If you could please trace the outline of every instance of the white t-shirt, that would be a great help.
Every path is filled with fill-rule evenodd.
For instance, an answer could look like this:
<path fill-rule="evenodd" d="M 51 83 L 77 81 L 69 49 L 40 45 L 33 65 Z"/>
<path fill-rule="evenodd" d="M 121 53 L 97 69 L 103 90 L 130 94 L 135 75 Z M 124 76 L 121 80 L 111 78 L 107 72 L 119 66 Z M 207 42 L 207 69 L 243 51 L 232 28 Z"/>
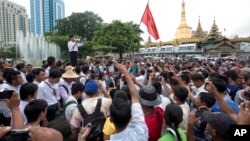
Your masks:
<path fill-rule="evenodd" d="M 74 98 L 76 97 L 70 96 L 67 100 L 65 104 L 66 106 L 67 104 L 68 103 L 72 101 L 75 101 L 75 103 L 73 103 L 67 106 L 65 110 L 65 116 L 68 121 L 70 121 L 73 115 L 73 113 L 75 109 L 77 106 L 77 100 Z"/>
<path fill-rule="evenodd" d="M 68 48 L 70 53 L 71 51 L 78 51 L 78 49 L 79 47 L 83 46 L 83 43 L 76 43 L 76 42 L 70 41 L 68 42 Z M 75 45 L 75 44 L 77 44 Z M 75 46 L 75 47 L 74 46 Z M 74 48 L 73 48 L 74 47 Z"/>

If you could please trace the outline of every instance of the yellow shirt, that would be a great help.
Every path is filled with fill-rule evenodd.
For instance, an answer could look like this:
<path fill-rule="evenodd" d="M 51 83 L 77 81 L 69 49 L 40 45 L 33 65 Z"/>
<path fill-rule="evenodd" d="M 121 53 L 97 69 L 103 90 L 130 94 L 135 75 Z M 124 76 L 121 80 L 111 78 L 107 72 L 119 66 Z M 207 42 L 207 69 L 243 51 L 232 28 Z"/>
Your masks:
<path fill-rule="evenodd" d="M 109 136 L 115 133 L 116 132 L 114 124 L 110 121 L 110 117 L 108 117 L 105 122 L 103 129 L 103 132 L 104 134 Z"/>

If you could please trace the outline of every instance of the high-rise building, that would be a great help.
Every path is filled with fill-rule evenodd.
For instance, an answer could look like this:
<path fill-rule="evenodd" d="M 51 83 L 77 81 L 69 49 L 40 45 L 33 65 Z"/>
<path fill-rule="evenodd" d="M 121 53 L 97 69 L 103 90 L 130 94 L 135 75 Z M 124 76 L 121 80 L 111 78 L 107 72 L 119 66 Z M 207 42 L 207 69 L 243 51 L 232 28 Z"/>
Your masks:
<path fill-rule="evenodd" d="M 56 20 L 61 19 L 63 19 L 65 16 L 65 8 L 64 1 L 62 0 L 57 0 L 56 3 Z"/>
<path fill-rule="evenodd" d="M 11 47 L 15 45 L 16 43 L 16 34 L 18 30 L 22 30 L 25 35 L 27 32 L 31 32 L 29 30 L 29 21 L 26 9 L 24 7 L 17 4 L 9 1 L 7 0 L 0 0 L 0 47 Z"/>
<path fill-rule="evenodd" d="M 53 31 L 56 24 L 56 20 L 64 18 L 64 1 L 62 0 L 30 0 L 31 18 L 31 25 L 32 33 L 35 35 L 42 35 L 46 32 L 50 32 Z"/>

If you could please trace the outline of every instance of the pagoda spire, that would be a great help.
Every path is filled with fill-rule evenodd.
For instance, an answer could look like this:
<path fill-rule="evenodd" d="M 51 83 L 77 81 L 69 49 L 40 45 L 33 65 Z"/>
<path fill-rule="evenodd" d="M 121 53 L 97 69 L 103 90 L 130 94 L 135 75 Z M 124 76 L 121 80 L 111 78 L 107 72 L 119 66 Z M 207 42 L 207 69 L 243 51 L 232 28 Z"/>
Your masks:
<path fill-rule="evenodd" d="M 204 38 L 205 34 L 202 28 L 200 21 L 200 17 L 199 15 L 198 25 L 196 30 L 194 34 L 194 38 Z"/>
<path fill-rule="evenodd" d="M 150 47 L 152 45 L 152 41 L 150 36 L 148 36 L 147 47 Z"/>
<path fill-rule="evenodd" d="M 190 39 L 192 37 L 192 33 L 191 30 L 186 21 L 186 17 L 185 4 L 184 0 L 182 0 L 181 16 L 181 19 L 179 27 L 178 27 L 176 32 L 175 39 Z"/>
<path fill-rule="evenodd" d="M 219 29 L 216 23 L 215 17 L 214 16 L 213 24 L 207 38 L 208 41 L 216 41 L 221 39 L 222 37 L 221 32 L 219 32 Z"/>

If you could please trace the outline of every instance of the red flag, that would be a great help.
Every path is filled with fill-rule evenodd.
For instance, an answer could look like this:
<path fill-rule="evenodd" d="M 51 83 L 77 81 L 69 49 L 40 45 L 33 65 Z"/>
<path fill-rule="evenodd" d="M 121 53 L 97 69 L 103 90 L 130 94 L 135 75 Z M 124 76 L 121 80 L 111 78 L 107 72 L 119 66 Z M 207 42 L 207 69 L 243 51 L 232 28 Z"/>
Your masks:
<path fill-rule="evenodd" d="M 147 26 L 148 31 L 150 35 L 152 35 L 155 40 L 158 40 L 159 39 L 159 35 L 154 21 L 153 17 L 148 4 L 147 5 L 141 21 Z"/>

